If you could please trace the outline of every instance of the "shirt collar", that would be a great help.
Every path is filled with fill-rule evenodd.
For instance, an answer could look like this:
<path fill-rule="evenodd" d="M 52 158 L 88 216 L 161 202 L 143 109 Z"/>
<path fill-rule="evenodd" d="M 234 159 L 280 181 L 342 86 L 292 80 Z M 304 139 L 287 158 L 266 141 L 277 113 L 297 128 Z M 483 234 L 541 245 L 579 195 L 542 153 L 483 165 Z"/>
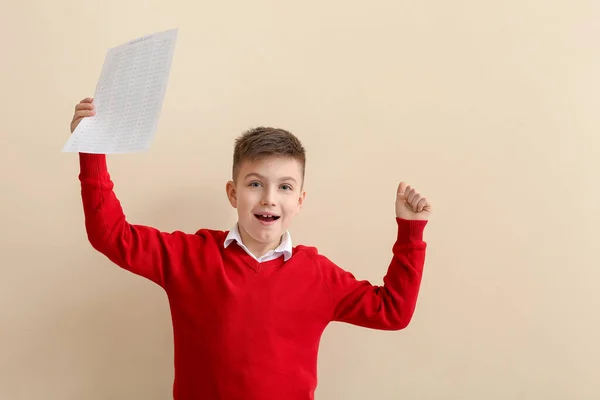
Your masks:
<path fill-rule="evenodd" d="M 278 256 L 283 254 L 284 260 L 285 261 L 289 260 L 292 255 L 292 242 L 290 232 L 286 231 L 282 238 L 280 245 L 275 249 L 268 252 L 263 256 L 258 258 L 253 255 L 247 248 L 242 241 L 237 222 L 232 229 L 228 233 L 224 242 L 224 248 L 227 248 L 231 243 L 235 242 L 247 252 L 251 256 L 259 261 L 269 258 L 273 258 L 270 256 Z"/>

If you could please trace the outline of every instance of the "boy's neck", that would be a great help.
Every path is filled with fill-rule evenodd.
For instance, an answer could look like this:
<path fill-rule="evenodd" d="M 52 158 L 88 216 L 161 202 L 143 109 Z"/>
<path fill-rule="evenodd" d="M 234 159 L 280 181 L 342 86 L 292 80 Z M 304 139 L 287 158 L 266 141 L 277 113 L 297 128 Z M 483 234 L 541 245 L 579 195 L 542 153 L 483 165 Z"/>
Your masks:
<path fill-rule="evenodd" d="M 279 240 L 270 244 L 257 242 L 248 235 L 238 223 L 238 229 L 242 242 L 251 253 L 257 258 L 261 257 L 270 251 L 276 249 L 281 243 L 283 239 L 283 235 L 279 237 Z"/>

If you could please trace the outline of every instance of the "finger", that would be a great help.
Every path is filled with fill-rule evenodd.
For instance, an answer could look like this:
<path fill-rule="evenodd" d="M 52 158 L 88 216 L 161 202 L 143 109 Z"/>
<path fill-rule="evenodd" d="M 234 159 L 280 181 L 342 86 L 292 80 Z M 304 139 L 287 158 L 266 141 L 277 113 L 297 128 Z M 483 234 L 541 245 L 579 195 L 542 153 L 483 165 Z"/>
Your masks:
<path fill-rule="evenodd" d="M 410 190 L 407 196 L 407 200 L 411 205 L 413 201 L 416 195 L 417 197 L 419 194 L 417 190 L 410 186 L 409 187 Z"/>
<path fill-rule="evenodd" d="M 89 103 L 93 102 L 93 98 L 92 97 L 88 97 L 83 99 L 79 102 L 82 103 Z"/>
<path fill-rule="evenodd" d="M 75 106 L 75 110 L 80 110 L 91 109 L 95 108 L 95 105 L 92 103 L 79 103 Z"/>
<path fill-rule="evenodd" d="M 73 118 L 73 122 L 79 119 L 86 117 L 90 117 L 94 115 L 95 115 L 95 111 L 91 110 L 80 110 L 75 113 Z"/>
<path fill-rule="evenodd" d="M 412 189 L 410 185 L 406 185 L 404 192 L 404 197 L 408 202 L 408 199 L 410 195 Z"/>
<path fill-rule="evenodd" d="M 87 117 L 92 116 L 96 114 L 95 110 L 80 110 L 75 113 L 78 118 Z"/>
<path fill-rule="evenodd" d="M 407 184 L 404 182 L 400 182 L 399 187 L 398 185 L 397 195 L 400 196 L 405 196 L 406 188 L 407 188 Z"/>
<path fill-rule="evenodd" d="M 419 194 L 413 189 L 413 191 L 411 191 L 410 197 L 408 201 L 409 205 L 414 208 L 420 198 Z"/>
<path fill-rule="evenodd" d="M 417 193 L 411 198 L 411 200 L 409 204 L 415 213 L 417 210 L 418 202 L 420 201 L 421 197 L 421 195 Z"/>
<path fill-rule="evenodd" d="M 421 212 L 424 210 L 428 203 L 427 204 L 427 200 L 425 197 L 421 197 L 417 204 L 415 208 L 417 212 Z"/>

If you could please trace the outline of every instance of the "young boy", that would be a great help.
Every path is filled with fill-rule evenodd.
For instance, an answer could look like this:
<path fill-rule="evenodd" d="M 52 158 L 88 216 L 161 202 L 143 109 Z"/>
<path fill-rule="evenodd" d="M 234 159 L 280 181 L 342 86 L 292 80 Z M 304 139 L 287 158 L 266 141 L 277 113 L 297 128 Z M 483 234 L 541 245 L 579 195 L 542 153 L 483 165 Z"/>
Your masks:
<path fill-rule="evenodd" d="M 317 356 L 321 335 L 330 322 L 337 321 L 380 330 L 400 330 L 408 325 L 414 311 L 422 276 L 426 247 L 422 237 L 431 209 L 429 202 L 414 189 L 400 182 L 396 203 L 397 238 L 393 248 L 393 256 L 382 286 L 375 286 L 342 269 L 312 247 L 292 244 L 288 229 L 303 205 L 305 154 L 303 146 L 295 136 L 285 130 L 270 128 L 258 128 L 247 132 L 237 139 L 234 151 L 232 180 L 226 184 L 228 200 L 238 213 L 238 222 L 231 231 L 202 229 L 193 234 L 178 231 L 167 233 L 151 227 L 128 223 L 114 191 L 104 155 L 80 153 L 80 180 L 86 230 L 91 245 L 117 265 L 154 282 L 164 289 L 169 301 L 173 324 L 175 373 L 173 396 L 175 400 L 243 399 L 254 400 L 313 400 L 317 382 Z M 76 105 L 71 127 L 72 133 L 82 118 L 94 116 L 93 98 L 86 98 Z"/>

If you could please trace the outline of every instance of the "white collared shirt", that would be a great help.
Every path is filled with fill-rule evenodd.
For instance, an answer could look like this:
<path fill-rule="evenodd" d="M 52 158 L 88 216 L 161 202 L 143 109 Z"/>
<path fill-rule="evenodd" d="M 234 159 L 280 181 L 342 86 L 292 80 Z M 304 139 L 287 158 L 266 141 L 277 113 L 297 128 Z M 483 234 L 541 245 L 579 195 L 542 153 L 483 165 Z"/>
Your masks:
<path fill-rule="evenodd" d="M 285 262 L 292 256 L 292 242 L 290 233 L 287 231 L 283 236 L 280 245 L 275 249 L 270 251 L 258 258 L 252 254 L 244 244 L 241 238 L 239 231 L 238 224 L 235 225 L 228 234 L 224 242 L 224 247 L 227 248 L 231 243 L 235 242 L 251 256 L 259 262 L 263 262 L 273 260 L 283 255 Z"/>

